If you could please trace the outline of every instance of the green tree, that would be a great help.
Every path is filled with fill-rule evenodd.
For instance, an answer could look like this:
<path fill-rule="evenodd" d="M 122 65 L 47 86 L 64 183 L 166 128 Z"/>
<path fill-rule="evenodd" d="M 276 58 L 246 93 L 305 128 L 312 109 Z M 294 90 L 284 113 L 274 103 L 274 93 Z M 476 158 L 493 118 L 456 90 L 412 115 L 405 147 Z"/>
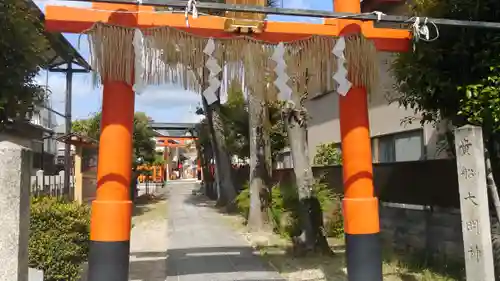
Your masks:
<path fill-rule="evenodd" d="M 248 158 L 250 153 L 249 141 L 250 137 L 249 132 L 249 117 L 248 106 L 243 93 L 241 83 L 233 82 L 228 91 L 228 99 L 226 103 L 221 106 L 221 116 L 226 131 L 226 144 L 231 155 L 236 155 L 241 158 Z M 266 106 L 269 111 L 266 129 L 269 132 L 270 138 L 272 159 L 274 159 L 281 150 L 287 146 L 287 140 L 286 129 L 283 121 L 281 117 L 281 110 L 279 104 L 275 103 L 266 103 Z"/>
<path fill-rule="evenodd" d="M 221 113 L 226 135 L 226 146 L 232 155 L 236 155 L 241 158 L 250 158 L 250 179 L 249 184 L 253 194 L 251 207 L 249 212 L 248 225 L 252 230 L 258 230 L 268 226 L 269 216 L 268 211 L 270 203 L 270 182 L 273 156 L 285 147 L 286 143 L 286 133 L 277 104 L 266 103 L 263 97 L 264 93 L 253 93 L 248 98 L 248 103 L 245 99 L 242 86 L 239 81 L 231 81 L 228 91 L 228 99 L 227 103 L 221 106 Z"/>
<path fill-rule="evenodd" d="M 396 88 L 398 95 L 395 100 L 407 108 L 413 108 L 416 112 L 421 114 L 421 122 L 438 122 L 442 120 L 448 121 L 455 127 L 471 124 L 483 127 L 485 146 L 490 152 L 495 150 L 494 144 L 497 140 L 500 127 L 500 96 L 499 91 L 500 57 L 496 54 L 500 53 L 500 33 L 494 30 L 451 27 L 440 26 L 439 39 L 430 43 L 418 43 L 414 51 L 401 54 L 395 60 L 393 66 L 394 74 L 397 81 Z M 456 0 L 443 1 L 431 0 L 417 0 L 410 8 L 410 12 L 416 15 L 457 19 L 461 20 L 494 21 L 500 17 L 500 2 L 492 0 L 480 0 L 476 1 Z M 450 130 L 447 135 L 450 150 L 453 151 L 454 143 L 453 135 Z M 491 190 L 496 189 L 490 184 Z"/>
<path fill-rule="evenodd" d="M 43 101 L 45 97 L 45 90 L 35 82 L 35 77 L 39 70 L 41 65 L 46 63 L 43 53 L 48 49 L 48 43 L 43 34 L 43 27 L 38 17 L 33 11 L 29 1 L 7 0 L 2 0 L 0 6 L 0 48 L 0 126 L 8 120 L 13 120 L 24 119 L 27 113 L 31 112 L 36 104 Z"/>
<path fill-rule="evenodd" d="M 295 179 L 299 201 L 299 209 L 301 230 L 301 234 L 293 239 L 295 246 L 304 253 L 311 251 L 318 251 L 327 254 L 333 254 L 326 239 L 323 222 L 323 211 L 320 206 L 318 195 L 314 188 L 315 181 L 310 161 L 308 149 L 307 129 L 308 115 L 304 104 L 308 97 L 307 87 L 308 83 L 308 77 L 307 72 L 304 81 L 297 81 L 293 86 L 293 92 L 290 101 L 281 102 L 282 106 L 282 115 L 285 120 L 285 123 L 293 161 L 293 168 L 295 175 Z"/>
<path fill-rule="evenodd" d="M 250 154 L 249 115 L 247 103 L 244 96 L 241 83 L 233 80 L 228 91 L 228 99 L 226 103 L 217 106 L 217 118 L 220 118 L 220 122 L 216 122 L 221 126 L 224 133 L 224 138 L 216 138 L 217 141 L 222 141 L 224 145 L 224 154 L 231 156 L 237 156 L 242 159 L 249 158 Z M 286 146 L 286 135 L 283 123 L 281 119 L 280 111 L 275 105 L 271 105 L 269 120 L 269 128 L 266 128 L 270 131 L 271 139 L 271 150 L 276 154 Z M 199 140 L 198 144 L 204 152 L 204 162 L 207 163 L 216 154 L 210 152 L 213 147 L 211 138 L 209 116 L 200 123 L 199 130 Z M 203 109 L 199 108 L 197 114 L 205 114 Z"/>
<path fill-rule="evenodd" d="M 142 158 L 145 163 L 152 163 L 155 161 L 155 157 L 156 151 L 155 152 L 156 144 L 153 139 L 155 135 L 153 130 L 149 126 L 150 118 L 143 112 L 136 112 L 134 116 L 134 130 L 133 139 L 134 155 L 134 159 Z"/>
<path fill-rule="evenodd" d="M 208 121 L 205 117 L 200 123 L 196 125 L 195 129 L 197 133 L 198 138 L 196 141 L 196 145 L 202 168 L 203 178 L 205 185 L 211 185 L 214 183 L 214 179 L 212 175 L 209 170 L 209 164 L 212 159 L 213 155 L 213 150 L 211 146 L 210 133 L 208 126 Z M 202 111 L 200 107 L 196 113 L 201 114 Z"/>
<path fill-rule="evenodd" d="M 324 166 L 341 165 L 342 163 L 342 158 L 341 151 L 337 148 L 336 144 L 332 142 L 333 143 L 323 143 L 317 146 L 317 150 L 313 160 L 314 164 L 315 165 L 320 166 Z"/>
<path fill-rule="evenodd" d="M 408 108 L 412 108 L 421 115 L 421 122 L 438 122 L 444 119 L 449 121 L 455 126 L 461 126 L 467 124 L 473 124 L 485 127 L 489 133 L 498 131 L 500 116 L 497 109 L 500 104 L 500 99 L 496 98 L 496 85 L 498 78 L 500 62 L 500 34 L 497 30 L 464 28 L 439 26 L 439 39 L 430 43 L 425 42 L 417 44 L 415 50 L 398 55 L 393 64 L 394 75 L 398 83 L 394 86 L 398 93 L 393 100 Z M 500 2 L 492 0 L 480 0 L 476 1 L 458 0 L 439 1 L 435 0 L 417 0 L 410 8 L 410 12 L 415 15 L 456 19 L 462 20 L 495 21 L 500 17 Z M 436 35 L 431 27 L 431 37 Z"/>
<path fill-rule="evenodd" d="M 154 133 L 152 129 L 148 125 L 150 119 L 144 112 L 137 112 L 134 114 L 133 149 L 133 163 L 137 164 L 137 159 L 142 158 L 142 162 L 147 163 L 155 163 L 155 143 L 153 139 Z M 72 131 L 76 132 L 94 139 L 99 140 L 100 134 L 101 112 L 98 112 L 93 114 L 87 119 L 76 120 L 72 122 Z"/>
<path fill-rule="evenodd" d="M 249 158 L 248 127 L 248 113 L 246 103 L 240 83 L 231 83 L 230 87 L 228 90 L 228 99 L 226 103 L 220 106 L 221 117 L 225 128 L 226 137 L 225 141 L 230 155 L 235 155 L 241 158 Z"/>
<path fill-rule="evenodd" d="M 90 115 L 89 118 L 76 120 L 72 122 L 72 132 L 76 132 L 96 140 L 99 140 L 100 132 L 101 112 L 97 112 Z"/>

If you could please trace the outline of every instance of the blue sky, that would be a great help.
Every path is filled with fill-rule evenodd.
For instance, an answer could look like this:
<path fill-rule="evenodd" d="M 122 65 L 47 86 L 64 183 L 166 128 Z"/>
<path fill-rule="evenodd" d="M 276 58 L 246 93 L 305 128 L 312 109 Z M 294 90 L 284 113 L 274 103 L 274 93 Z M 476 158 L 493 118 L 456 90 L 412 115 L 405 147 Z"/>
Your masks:
<path fill-rule="evenodd" d="M 186 91 L 175 85 L 163 85 L 148 88 L 140 95 L 136 95 L 136 111 L 144 111 L 156 121 L 163 122 L 196 122 L 200 118 L 194 114 L 195 108 L 200 102 L 200 96 L 194 92 Z M 72 113 L 73 119 L 78 119 L 85 118 L 94 112 L 99 111 L 102 100 L 102 87 L 94 88 L 92 84 L 92 74 L 75 74 L 73 80 L 73 104 Z M 64 112 L 65 78 L 63 74 L 55 73 L 49 73 L 47 78 L 47 72 L 42 71 L 37 78 L 40 84 L 45 85 L 47 80 L 51 93 L 52 108 L 60 112 Z M 283 4 L 285 8 L 294 8 L 324 10 L 332 10 L 332 1 L 326 0 L 282 0 Z M 78 34 L 63 34 L 68 40 L 81 54 L 84 58 L 89 59 L 89 47 L 85 36 L 80 37 Z M 43 12 L 45 5 L 62 5 L 67 6 L 90 7 L 89 3 L 64 1 L 58 0 L 34 0 Z M 286 16 L 271 16 L 270 20 L 287 21 L 316 21 L 319 19 L 311 19 Z M 58 119 L 58 123 L 63 123 L 63 120 Z"/>

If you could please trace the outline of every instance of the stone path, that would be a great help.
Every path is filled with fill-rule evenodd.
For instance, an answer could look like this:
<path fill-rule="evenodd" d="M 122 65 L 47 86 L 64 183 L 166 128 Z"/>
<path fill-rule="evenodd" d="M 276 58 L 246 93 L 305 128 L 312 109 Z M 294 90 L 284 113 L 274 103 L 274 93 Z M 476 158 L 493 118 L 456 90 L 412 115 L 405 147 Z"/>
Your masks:
<path fill-rule="evenodd" d="M 199 187 L 194 183 L 181 182 L 168 185 L 169 193 L 169 201 L 168 246 L 166 264 L 166 279 L 143 279 L 147 281 L 155 281 L 159 280 L 176 281 L 253 281 L 284 280 L 278 273 L 274 271 L 257 256 L 253 255 L 253 250 L 241 236 L 237 234 L 227 225 L 223 221 L 219 214 L 199 200 L 199 195 L 192 195 L 192 190 Z M 164 254 L 160 252 L 152 252 L 143 255 L 153 259 Z"/>
<path fill-rule="evenodd" d="M 149 213 L 142 215 L 145 217 L 133 218 L 132 222 L 134 225 L 131 232 L 129 280 L 136 281 L 165 281 L 167 272 L 166 262 L 168 234 L 167 227 L 168 223 L 166 219 L 167 215 L 167 207 L 161 203 L 145 207 L 151 209 L 147 211 Z M 166 187 L 156 192 L 160 196 L 168 197 Z"/>

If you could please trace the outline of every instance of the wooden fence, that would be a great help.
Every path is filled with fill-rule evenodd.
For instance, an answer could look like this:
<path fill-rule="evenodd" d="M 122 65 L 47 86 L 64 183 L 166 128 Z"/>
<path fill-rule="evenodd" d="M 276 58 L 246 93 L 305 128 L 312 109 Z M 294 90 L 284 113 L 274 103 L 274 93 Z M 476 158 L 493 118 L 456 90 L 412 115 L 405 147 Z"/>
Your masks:
<path fill-rule="evenodd" d="M 35 174 L 31 176 L 31 194 L 34 196 L 53 196 L 60 197 L 64 196 L 64 171 L 60 171 L 57 175 L 46 175 L 43 170 L 38 170 Z M 74 187 L 74 176 L 70 176 L 70 188 Z"/>
<path fill-rule="evenodd" d="M 64 196 L 64 171 L 60 171 L 57 175 L 46 175 L 43 170 L 38 170 L 35 175 L 31 176 L 31 196 L 53 196 L 60 197 Z M 146 182 L 137 184 L 138 191 L 138 195 L 150 194 L 154 194 L 160 190 L 163 186 L 163 183 Z M 70 187 L 72 190 L 75 185 L 75 176 L 70 176 Z M 94 199 L 91 195 L 90 197 L 83 194 L 86 198 L 85 202 L 90 201 Z M 93 186 L 95 194 L 95 189 L 98 185 L 94 182 L 90 184 Z M 83 179 L 85 182 L 85 177 Z"/>

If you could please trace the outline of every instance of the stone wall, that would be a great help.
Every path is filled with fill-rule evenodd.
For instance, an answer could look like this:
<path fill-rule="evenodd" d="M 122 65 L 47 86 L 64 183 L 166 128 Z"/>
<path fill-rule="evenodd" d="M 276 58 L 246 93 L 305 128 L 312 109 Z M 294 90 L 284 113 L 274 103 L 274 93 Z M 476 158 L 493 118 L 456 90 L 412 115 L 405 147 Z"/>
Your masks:
<path fill-rule="evenodd" d="M 393 250 L 397 253 L 402 253 L 414 255 L 423 255 L 427 258 L 459 262 L 463 262 L 464 256 L 460 213 L 458 209 L 433 208 L 417 205 L 390 203 L 382 203 L 380 210 L 381 229 L 382 237 L 385 247 Z"/>

